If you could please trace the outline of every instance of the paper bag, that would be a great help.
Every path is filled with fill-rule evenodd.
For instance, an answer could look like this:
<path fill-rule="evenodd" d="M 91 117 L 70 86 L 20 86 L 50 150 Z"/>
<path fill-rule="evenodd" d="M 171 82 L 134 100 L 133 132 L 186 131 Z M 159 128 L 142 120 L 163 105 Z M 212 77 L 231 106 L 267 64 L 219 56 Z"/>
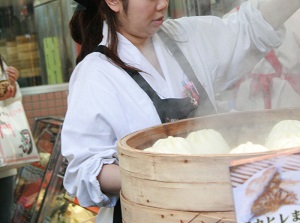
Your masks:
<path fill-rule="evenodd" d="M 14 167 L 18 167 L 24 165 L 28 163 L 39 161 L 39 157 L 38 153 L 28 122 L 22 103 L 20 101 L 16 101 L 8 106 L 0 107 L 0 168 L 3 169 Z"/>

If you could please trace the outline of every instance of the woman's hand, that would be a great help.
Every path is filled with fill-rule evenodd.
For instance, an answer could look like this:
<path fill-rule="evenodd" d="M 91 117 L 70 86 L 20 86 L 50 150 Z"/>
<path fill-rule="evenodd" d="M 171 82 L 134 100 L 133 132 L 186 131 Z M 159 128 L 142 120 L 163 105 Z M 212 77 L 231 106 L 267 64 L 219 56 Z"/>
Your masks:
<path fill-rule="evenodd" d="M 8 77 L 8 81 L 9 81 L 11 85 L 15 85 L 15 83 L 19 77 L 19 72 L 15 67 L 11 66 L 10 66 L 6 68 L 5 72 L 6 72 Z"/>
<path fill-rule="evenodd" d="M 7 89 L 7 91 L 3 97 L 0 97 L 0 100 L 5 100 L 15 96 L 16 90 L 15 82 L 16 82 L 19 77 L 19 71 L 14 67 L 10 66 L 8 67 L 7 67 L 5 71 L 7 75 L 8 80 L 10 84 Z"/>
<path fill-rule="evenodd" d="M 16 90 L 15 84 L 12 85 L 10 84 L 7 89 L 7 91 L 3 97 L 0 97 L 0 100 L 5 100 L 15 96 Z"/>

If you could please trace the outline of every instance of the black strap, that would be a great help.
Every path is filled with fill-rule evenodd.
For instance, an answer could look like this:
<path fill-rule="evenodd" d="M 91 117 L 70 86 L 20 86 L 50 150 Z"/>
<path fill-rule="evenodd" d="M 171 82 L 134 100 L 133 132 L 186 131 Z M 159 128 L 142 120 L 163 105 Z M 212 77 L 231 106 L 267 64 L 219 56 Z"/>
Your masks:
<path fill-rule="evenodd" d="M 192 99 L 188 97 L 184 98 L 173 98 L 161 99 L 153 89 L 143 77 L 136 71 L 127 70 L 125 69 L 128 74 L 133 78 L 146 93 L 153 102 L 155 107 L 162 122 L 163 123 L 174 121 L 191 117 L 194 117 L 194 114 L 197 108 L 191 100 L 193 100 Z"/>
<path fill-rule="evenodd" d="M 201 116 L 216 113 L 215 109 L 209 98 L 207 93 L 203 86 L 198 79 L 195 73 L 190 64 L 184 55 L 179 47 L 175 42 L 164 30 L 160 29 L 158 32 L 158 34 L 161 38 L 176 60 L 184 72 L 187 76 L 189 80 L 193 82 L 199 94 L 199 107 L 198 107 L 196 116 Z"/>
<path fill-rule="evenodd" d="M 175 98 L 161 99 L 149 84 L 140 74 L 138 71 L 128 69 L 124 69 L 146 93 L 152 101 L 163 124 L 164 123 L 176 120 L 184 119 L 185 118 L 194 117 L 197 106 L 194 105 L 191 98 L 188 97 L 184 98 Z M 108 54 L 108 49 L 106 46 L 100 45 L 95 49 L 95 52 L 99 52 L 107 56 Z"/>
<path fill-rule="evenodd" d="M 122 223 L 122 213 L 121 209 L 120 198 L 117 202 L 115 207 L 114 208 L 113 219 L 113 223 Z"/>

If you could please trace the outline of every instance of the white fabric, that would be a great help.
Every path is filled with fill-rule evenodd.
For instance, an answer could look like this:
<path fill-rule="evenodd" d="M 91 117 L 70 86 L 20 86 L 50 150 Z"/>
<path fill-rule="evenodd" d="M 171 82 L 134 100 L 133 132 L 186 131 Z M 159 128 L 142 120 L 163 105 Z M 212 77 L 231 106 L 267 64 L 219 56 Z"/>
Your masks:
<path fill-rule="evenodd" d="M 6 74 L 2 72 L 1 66 L 0 68 L 0 80 L 6 80 L 7 78 Z M 7 68 L 7 64 L 5 63 L 3 59 L 2 58 L 2 63 L 4 70 Z"/>
<path fill-rule="evenodd" d="M 282 67 L 283 71 L 280 77 L 275 77 L 272 79 L 271 96 L 272 109 L 281 108 L 300 107 L 300 94 L 295 91 L 291 85 L 285 78 L 286 74 L 295 76 L 296 77 L 300 75 L 300 30 L 298 27 L 300 19 L 300 10 L 299 10 L 291 16 L 285 23 L 286 35 L 284 40 L 281 46 L 274 49 L 276 55 Z M 263 93 L 261 90 L 255 94 L 251 93 L 251 88 L 252 78 L 246 78 L 246 80 L 241 83 L 236 94 L 236 100 L 233 106 L 237 110 L 243 111 L 264 109 L 265 107 Z M 256 64 L 251 73 L 254 74 L 274 74 L 276 71 L 272 65 L 264 58 Z M 231 95 L 230 97 L 235 97 Z"/>
<path fill-rule="evenodd" d="M 0 179 L 3 178 L 15 175 L 17 174 L 17 169 L 15 168 L 3 170 L 2 171 L 0 167 Z"/>
<path fill-rule="evenodd" d="M 300 107 L 300 95 L 292 87 L 288 81 L 281 78 L 273 78 L 272 82 L 271 99 L 272 109 L 281 108 L 287 108 Z M 265 108 L 263 92 L 261 91 L 256 94 L 255 95 L 251 94 L 251 86 L 252 80 L 248 79 L 243 82 L 239 88 L 237 95 L 235 109 L 241 111 L 261 110 Z"/>
<path fill-rule="evenodd" d="M 273 78 L 272 95 L 271 100 L 272 108 L 277 108 L 300 107 L 300 96 L 292 87 L 288 81 L 284 79 L 286 74 L 298 76 L 300 75 L 300 29 L 298 29 L 298 25 L 300 20 L 300 9 L 294 15 L 287 20 L 285 24 L 286 32 L 286 37 L 283 43 L 279 48 L 274 50 L 282 66 L 283 70 L 282 76 L 279 78 Z M 242 84 L 237 95 L 236 109 L 241 110 L 264 109 L 264 104 L 262 92 L 256 95 L 251 95 L 250 90 L 251 78 Z M 276 72 L 269 62 L 265 59 L 263 59 L 255 66 L 252 73 L 271 74 Z"/>
<path fill-rule="evenodd" d="M 62 154 L 67 158 L 69 162 L 64 179 L 64 185 L 68 192 L 75 195 L 82 206 L 90 206 L 95 205 L 105 207 L 111 207 L 115 205 L 117 197 L 104 195 L 96 178 L 104 164 L 118 163 L 118 155 L 116 149 L 116 142 L 122 137 L 135 131 L 156 125 L 162 124 L 152 102 L 146 94 L 124 70 L 117 67 L 107 60 L 105 56 L 99 53 L 91 53 L 75 68 L 69 83 L 68 110 L 65 119 L 62 132 Z M 213 89 L 224 89 L 232 82 L 240 76 L 244 70 L 248 70 L 263 57 L 263 53 L 267 52 L 270 47 L 279 46 L 284 33 L 274 31 L 263 19 L 259 12 L 246 3 L 237 15 L 224 20 L 214 17 L 190 17 L 173 20 L 167 20 L 164 24 L 164 29 L 174 36 L 179 46 L 188 59 L 206 90 L 213 104 L 215 104 Z M 183 89 L 181 83 L 185 78 L 183 71 L 157 35 L 153 35 L 153 42 L 165 79 L 153 67 L 143 56 L 138 49 L 122 36 L 119 34 L 119 56 L 123 61 L 145 71 L 141 74 L 157 93 L 163 98 L 174 97 L 181 98 Z M 101 44 L 106 44 L 107 30 L 105 25 L 104 30 L 104 38 Z M 239 63 L 247 58 L 250 64 Z M 241 23 L 236 18 L 240 17 Z"/>
<path fill-rule="evenodd" d="M 108 208 L 102 207 L 97 215 L 96 222 L 99 223 L 113 223 L 113 217 L 112 217 L 114 212 L 114 208 L 112 207 L 113 208 Z"/>

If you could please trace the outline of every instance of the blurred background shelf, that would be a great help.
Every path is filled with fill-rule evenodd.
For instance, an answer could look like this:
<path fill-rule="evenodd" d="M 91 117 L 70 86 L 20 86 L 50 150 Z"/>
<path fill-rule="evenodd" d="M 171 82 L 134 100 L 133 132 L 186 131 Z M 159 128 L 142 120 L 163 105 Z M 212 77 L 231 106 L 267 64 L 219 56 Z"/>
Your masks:
<path fill-rule="evenodd" d="M 41 158 L 41 162 L 29 164 L 19 169 L 16 180 L 15 199 L 15 203 L 13 211 L 13 223 L 33 223 L 37 222 L 42 223 L 71 223 L 76 222 L 80 223 L 87 222 L 92 222 L 96 215 L 99 209 L 95 208 L 86 209 L 80 206 L 75 198 L 67 194 L 63 186 L 63 179 L 66 167 L 67 167 L 67 161 L 61 154 L 61 130 L 63 123 L 63 118 L 57 117 L 43 117 L 36 119 L 33 133 L 39 153 Z"/>

